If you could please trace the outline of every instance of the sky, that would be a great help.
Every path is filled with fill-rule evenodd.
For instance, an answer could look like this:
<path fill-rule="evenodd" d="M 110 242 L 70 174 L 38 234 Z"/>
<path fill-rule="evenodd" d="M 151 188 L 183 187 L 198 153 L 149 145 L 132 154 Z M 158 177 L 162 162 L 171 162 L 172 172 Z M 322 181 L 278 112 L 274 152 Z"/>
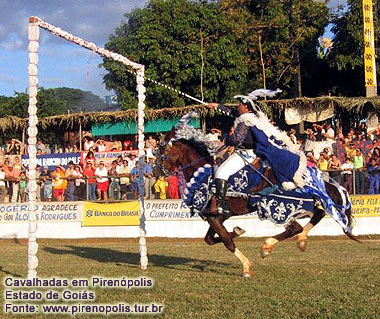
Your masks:
<path fill-rule="evenodd" d="M 68 32 L 94 43 L 103 48 L 109 37 L 121 23 L 124 19 L 124 14 L 138 7 L 141 8 L 145 6 L 146 0 L 0 0 L 0 6 L 2 10 L 2 18 L 0 22 L 0 95 L 7 96 L 13 96 L 15 91 L 24 93 L 28 87 L 28 20 L 30 16 L 37 16 L 47 22 Z M 102 98 L 107 95 L 112 95 L 112 92 L 106 90 L 102 81 L 106 71 L 98 66 L 102 61 L 101 57 L 86 49 L 69 42 L 51 34 L 47 31 L 40 29 L 39 65 L 39 85 L 45 88 L 68 87 L 90 91 Z"/>
<path fill-rule="evenodd" d="M 49 23 L 93 43 L 103 48 L 109 37 L 121 23 L 124 19 L 124 14 L 136 8 L 143 8 L 148 0 L 0 0 L 0 6 L 2 10 L 2 18 L 0 22 L 0 95 L 7 96 L 13 96 L 15 91 L 24 93 L 28 87 L 28 75 L 27 71 L 28 63 L 28 17 L 37 16 Z M 41 29 L 40 34 L 39 63 L 39 86 L 46 88 L 67 87 L 81 89 L 85 91 L 90 91 L 102 98 L 113 93 L 105 89 L 103 82 L 103 75 L 107 72 L 98 66 L 102 61 L 101 57 L 85 49 L 51 34 L 47 31 Z M 335 7 L 339 4 L 344 4 L 345 0 L 332 0 L 329 7 Z"/>

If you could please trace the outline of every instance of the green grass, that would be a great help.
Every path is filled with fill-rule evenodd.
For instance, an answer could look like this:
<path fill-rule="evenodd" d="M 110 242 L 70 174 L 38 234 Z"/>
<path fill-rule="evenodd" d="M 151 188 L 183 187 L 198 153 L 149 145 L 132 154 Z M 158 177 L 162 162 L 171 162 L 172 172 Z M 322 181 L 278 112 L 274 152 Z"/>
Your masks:
<path fill-rule="evenodd" d="M 131 290 L 95 288 L 96 303 L 114 304 L 119 302 L 148 304 L 152 303 L 165 305 L 164 313 L 156 316 L 110 315 L 106 318 L 197 318 L 201 319 L 228 318 L 238 319 L 243 318 L 293 318 L 311 319 L 336 318 L 356 318 L 365 319 L 380 318 L 380 236 L 365 239 L 361 245 L 342 237 L 310 237 L 307 250 L 304 254 L 297 250 L 295 240 L 287 241 L 278 245 L 271 256 L 263 261 L 258 253 L 263 239 L 252 239 L 244 238 L 236 240 L 237 246 L 253 263 L 254 278 L 248 279 L 241 278 L 242 268 L 238 260 L 221 245 L 208 246 L 200 239 L 148 239 L 149 266 L 147 271 L 141 271 L 139 264 L 138 240 L 124 239 L 52 240 L 39 240 L 39 258 L 38 277 L 90 278 L 94 276 L 107 277 L 150 277 L 156 282 L 152 289 L 135 289 Z M 18 242 L 7 240 L 0 241 L 1 308 L 4 303 L 4 292 L 3 278 L 7 276 L 25 276 L 27 272 L 27 241 Z M 0 312 L 0 318 L 72 318 L 61 314 L 50 315 L 42 314 L 30 316 L 6 314 Z M 105 318 L 105 316 L 82 314 L 74 318 Z M 89 302 L 79 301 L 84 304 Z"/>

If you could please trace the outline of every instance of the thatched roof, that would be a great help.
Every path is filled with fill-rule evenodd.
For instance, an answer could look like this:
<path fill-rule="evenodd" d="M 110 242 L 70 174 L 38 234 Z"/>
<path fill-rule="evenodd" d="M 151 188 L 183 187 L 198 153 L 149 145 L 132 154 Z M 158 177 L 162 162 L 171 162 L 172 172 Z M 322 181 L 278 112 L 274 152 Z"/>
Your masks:
<path fill-rule="evenodd" d="M 307 98 L 306 97 L 289 99 L 275 100 L 260 101 L 259 104 L 265 108 L 269 108 L 275 107 L 281 109 L 291 107 L 300 109 L 305 110 L 305 109 L 319 111 L 317 110 L 323 109 L 333 104 L 334 108 L 340 108 L 355 113 L 359 113 L 365 105 L 372 106 L 375 110 L 380 110 L 380 97 L 353 97 L 349 98 L 345 97 L 339 97 L 323 96 L 325 97 Z"/>
<path fill-rule="evenodd" d="M 293 107 L 304 110 L 306 109 L 317 111 L 333 104 L 334 108 L 341 108 L 354 113 L 359 113 L 365 105 L 372 106 L 375 110 L 380 110 L 380 97 L 367 98 L 363 97 L 350 98 L 338 97 L 318 97 L 316 98 L 302 98 L 275 100 L 258 101 L 257 103 L 267 112 L 274 108 L 281 110 L 288 107 Z M 137 121 L 138 113 L 136 109 L 113 112 L 91 112 L 52 116 L 39 119 L 38 125 L 40 129 L 78 130 L 80 123 L 85 127 L 89 127 L 94 124 L 99 124 L 112 123 L 124 121 Z M 158 109 L 145 109 L 145 119 L 150 120 L 161 118 L 178 118 L 194 110 L 198 111 L 202 118 L 208 115 L 212 116 L 216 113 L 203 105 L 194 105 L 185 107 Z M 16 117 L 7 117 L 5 118 L 0 118 L 0 130 L 5 131 L 19 131 L 28 127 L 28 119 L 23 119 Z"/>

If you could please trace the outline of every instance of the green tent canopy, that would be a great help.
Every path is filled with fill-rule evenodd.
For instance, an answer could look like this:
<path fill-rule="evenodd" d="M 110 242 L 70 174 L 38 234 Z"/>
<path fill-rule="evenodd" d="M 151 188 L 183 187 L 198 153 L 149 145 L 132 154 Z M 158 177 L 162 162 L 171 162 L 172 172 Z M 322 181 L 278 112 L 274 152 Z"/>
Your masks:
<path fill-rule="evenodd" d="M 134 121 L 125 121 L 123 122 L 110 123 L 102 124 L 96 124 L 92 125 L 92 135 L 95 136 L 118 135 L 137 134 L 137 123 Z M 174 118 L 172 119 L 162 119 L 148 120 L 144 122 L 144 129 L 145 133 L 151 133 L 171 131 L 172 127 L 177 125 L 179 121 L 179 118 Z M 188 124 L 194 127 L 200 128 L 200 118 L 193 119 Z"/>

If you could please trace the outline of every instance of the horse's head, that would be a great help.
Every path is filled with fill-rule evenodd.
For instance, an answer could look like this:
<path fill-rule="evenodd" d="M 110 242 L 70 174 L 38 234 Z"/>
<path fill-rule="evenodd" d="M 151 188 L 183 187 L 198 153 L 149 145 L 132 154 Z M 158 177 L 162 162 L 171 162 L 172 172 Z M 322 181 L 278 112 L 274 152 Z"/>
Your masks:
<path fill-rule="evenodd" d="M 164 165 L 166 163 L 167 159 L 167 154 L 166 154 L 168 150 L 172 145 L 172 140 L 174 139 L 175 135 L 175 127 L 173 127 L 170 131 L 165 134 L 161 134 L 158 145 L 157 160 L 158 167 L 164 175 L 169 175 L 170 173 L 170 169 L 165 168 Z"/>
<path fill-rule="evenodd" d="M 170 174 L 176 168 L 184 172 L 185 178 L 191 177 L 194 171 L 200 166 L 206 163 L 213 164 L 213 160 L 205 144 L 192 138 L 188 139 L 180 138 L 178 139 L 174 138 L 176 134 L 175 130 L 172 129 L 164 138 L 160 146 L 158 164 L 163 172 L 166 174 Z"/>

